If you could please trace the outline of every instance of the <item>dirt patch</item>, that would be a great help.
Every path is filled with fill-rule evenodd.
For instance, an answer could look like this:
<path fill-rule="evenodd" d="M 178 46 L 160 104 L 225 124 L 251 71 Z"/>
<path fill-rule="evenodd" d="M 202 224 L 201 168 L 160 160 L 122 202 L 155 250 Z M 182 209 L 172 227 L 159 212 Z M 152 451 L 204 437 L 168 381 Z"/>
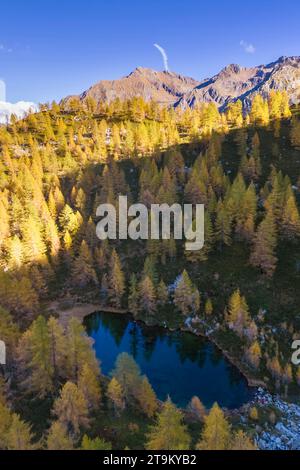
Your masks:
<path fill-rule="evenodd" d="M 112 313 L 125 314 L 129 312 L 125 309 L 118 309 L 113 307 L 109 307 L 99 304 L 79 303 L 75 303 L 69 306 L 64 306 L 65 302 L 53 301 L 48 307 L 48 311 L 50 311 L 57 315 L 61 324 L 65 327 L 67 324 L 70 318 L 74 317 L 79 319 L 81 322 L 87 316 L 91 314 L 99 311 Z"/>

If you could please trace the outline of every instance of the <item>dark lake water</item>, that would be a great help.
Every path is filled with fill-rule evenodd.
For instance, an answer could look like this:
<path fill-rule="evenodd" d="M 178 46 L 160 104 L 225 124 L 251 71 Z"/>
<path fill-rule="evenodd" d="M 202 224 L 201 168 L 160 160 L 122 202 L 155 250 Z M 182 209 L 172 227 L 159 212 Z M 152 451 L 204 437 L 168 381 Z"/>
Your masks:
<path fill-rule="evenodd" d="M 173 402 L 180 406 L 186 406 L 194 394 L 198 396 L 206 407 L 211 407 L 214 402 L 218 402 L 221 407 L 236 408 L 250 400 L 253 392 L 247 385 L 245 378 L 240 374 L 237 368 L 230 364 L 220 351 L 211 343 L 205 339 L 186 332 L 170 332 L 162 328 L 149 327 L 141 323 L 136 323 L 129 316 L 107 313 L 95 313 L 84 319 L 88 334 L 94 339 L 94 347 L 97 357 L 101 363 L 101 371 L 108 376 L 114 366 L 117 356 L 122 352 L 126 352 L 133 356 L 142 371 L 148 378 L 159 399 L 165 400 L 169 394 Z"/>

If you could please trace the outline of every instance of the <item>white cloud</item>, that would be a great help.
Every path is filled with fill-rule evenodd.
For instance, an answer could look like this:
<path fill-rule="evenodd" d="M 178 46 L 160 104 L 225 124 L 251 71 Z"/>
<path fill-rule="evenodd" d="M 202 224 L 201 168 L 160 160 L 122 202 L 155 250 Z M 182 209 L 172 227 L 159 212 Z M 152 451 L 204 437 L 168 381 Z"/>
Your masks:
<path fill-rule="evenodd" d="M 0 101 L 6 101 L 6 86 L 4 81 L 0 78 Z"/>
<path fill-rule="evenodd" d="M 14 50 L 11 49 L 13 48 L 7 47 L 2 43 L 0 43 L 0 52 L 6 53 L 10 53 Z"/>
<path fill-rule="evenodd" d="M 156 43 L 154 43 L 154 47 L 156 47 L 158 49 L 162 56 L 164 64 L 164 67 L 165 71 L 169 71 L 168 64 L 168 57 L 166 52 L 165 49 L 158 44 Z"/>
<path fill-rule="evenodd" d="M 250 54 L 254 54 L 256 50 L 252 43 L 249 43 L 243 40 L 240 41 L 240 45 L 244 50 L 245 52 Z"/>
<path fill-rule="evenodd" d="M 8 102 L 0 101 L 0 124 L 7 124 L 10 120 L 12 114 L 16 115 L 18 119 L 22 119 L 30 112 L 38 112 L 38 107 L 35 103 L 22 101 L 13 104 Z"/>

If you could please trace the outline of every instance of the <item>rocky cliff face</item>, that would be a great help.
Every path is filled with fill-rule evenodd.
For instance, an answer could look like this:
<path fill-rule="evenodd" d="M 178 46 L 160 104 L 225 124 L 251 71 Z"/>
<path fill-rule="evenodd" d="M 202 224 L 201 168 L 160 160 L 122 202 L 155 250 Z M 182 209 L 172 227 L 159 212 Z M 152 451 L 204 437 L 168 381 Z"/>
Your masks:
<path fill-rule="evenodd" d="M 300 102 L 300 57 L 281 57 L 278 61 L 274 63 L 269 65 L 269 67 L 272 67 L 272 71 L 269 77 L 266 81 L 262 83 L 258 91 L 264 95 L 268 95 L 272 89 L 279 90 L 281 91 L 286 90 L 290 97 L 291 103 L 295 104 Z"/>
<path fill-rule="evenodd" d="M 241 99 L 246 107 L 249 106 L 255 94 L 260 93 L 266 98 L 271 90 L 286 90 L 288 93 L 293 104 L 300 102 L 300 57 L 294 57 L 286 58 L 282 57 L 276 62 L 251 68 L 241 67 L 238 65 L 232 64 L 224 68 L 221 72 L 210 79 L 203 82 L 187 93 L 174 105 L 179 106 L 189 106 L 193 107 L 203 102 L 214 102 L 221 109 L 227 106 L 229 102 Z"/>
<path fill-rule="evenodd" d="M 147 100 L 152 99 L 162 104 L 171 106 L 194 107 L 204 102 L 213 102 L 222 110 L 231 102 L 239 99 L 243 101 L 245 108 L 249 107 L 255 94 L 260 93 L 265 97 L 273 90 L 286 90 L 290 97 L 292 105 L 300 102 L 300 57 L 282 57 L 271 64 L 248 68 L 233 64 L 227 66 L 216 75 L 201 82 L 172 72 L 160 72 L 145 68 L 138 67 L 129 75 L 118 80 L 107 80 L 99 82 L 83 93 L 79 97 L 82 101 L 88 96 L 92 97 L 98 102 L 109 102 L 117 98 L 122 100 L 129 99 L 135 96 L 140 96 Z"/>

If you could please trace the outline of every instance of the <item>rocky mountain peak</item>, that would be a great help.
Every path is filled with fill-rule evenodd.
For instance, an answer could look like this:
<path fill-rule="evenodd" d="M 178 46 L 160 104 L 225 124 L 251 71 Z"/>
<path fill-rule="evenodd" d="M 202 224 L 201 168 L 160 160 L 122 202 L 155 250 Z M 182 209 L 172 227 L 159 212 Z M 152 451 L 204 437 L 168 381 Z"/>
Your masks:
<path fill-rule="evenodd" d="M 109 102 L 117 98 L 123 100 L 130 99 L 136 96 L 141 96 L 147 101 L 151 99 L 168 106 L 194 107 L 204 102 L 214 102 L 222 111 L 230 102 L 241 99 L 245 107 L 249 107 L 255 94 L 260 93 L 267 97 L 271 90 L 286 90 L 289 94 L 292 103 L 300 103 L 300 57 L 296 56 L 288 57 L 282 56 L 276 61 L 269 64 L 246 68 L 234 63 L 226 66 L 217 74 L 210 78 L 200 81 L 170 71 L 159 71 L 139 66 L 128 75 L 118 80 L 104 80 L 97 83 L 78 97 L 83 101 L 88 96 L 92 97 L 98 102 L 102 101 Z M 71 98 L 67 97 L 65 101 Z"/>
<path fill-rule="evenodd" d="M 240 65 L 236 64 L 229 64 L 223 68 L 219 74 L 220 75 L 225 75 L 223 76 L 229 75 L 236 74 L 240 73 L 241 69 Z"/>

